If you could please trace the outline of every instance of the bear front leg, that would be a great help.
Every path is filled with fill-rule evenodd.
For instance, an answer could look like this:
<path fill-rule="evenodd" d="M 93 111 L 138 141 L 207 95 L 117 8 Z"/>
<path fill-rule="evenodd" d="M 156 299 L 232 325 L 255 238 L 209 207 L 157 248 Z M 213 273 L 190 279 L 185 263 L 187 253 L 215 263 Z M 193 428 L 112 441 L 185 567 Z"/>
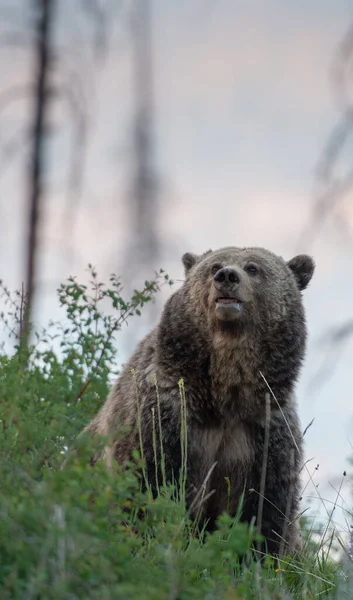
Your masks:
<path fill-rule="evenodd" d="M 286 423 L 282 419 L 276 424 L 271 423 L 267 457 L 265 485 L 263 495 L 261 488 L 261 478 L 264 467 L 263 463 L 265 434 L 264 428 L 259 428 L 256 433 L 256 441 L 255 462 L 251 478 L 251 485 L 248 490 L 246 497 L 243 514 L 243 519 L 249 521 L 255 517 L 255 522 L 265 539 L 260 551 L 275 555 L 285 555 L 294 551 L 299 548 L 299 531 L 296 519 L 298 512 L 300 480 L 299 475 L 302 460 L 301 437 L 296 421 L 292 422 L 291 433 Z M 262 517 L 259 513 L 259 505 L 261 496 L 263 500 Z M 257 522 L 259 516 L 262 522 Z"/>

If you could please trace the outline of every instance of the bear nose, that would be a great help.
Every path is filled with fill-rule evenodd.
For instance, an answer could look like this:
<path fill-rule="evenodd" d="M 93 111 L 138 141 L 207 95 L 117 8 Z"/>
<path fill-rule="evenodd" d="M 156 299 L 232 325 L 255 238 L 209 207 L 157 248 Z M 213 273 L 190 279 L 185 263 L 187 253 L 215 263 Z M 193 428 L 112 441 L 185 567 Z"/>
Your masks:
<path fill-rule="evenodd" d="M 236 285 L 240 283 L 240 278 L 238 272 L 233 268 L 225 267 L 218 270 L 214 277 L 214 281 L 217 288 L 221 284 L 234 284 Z"/>

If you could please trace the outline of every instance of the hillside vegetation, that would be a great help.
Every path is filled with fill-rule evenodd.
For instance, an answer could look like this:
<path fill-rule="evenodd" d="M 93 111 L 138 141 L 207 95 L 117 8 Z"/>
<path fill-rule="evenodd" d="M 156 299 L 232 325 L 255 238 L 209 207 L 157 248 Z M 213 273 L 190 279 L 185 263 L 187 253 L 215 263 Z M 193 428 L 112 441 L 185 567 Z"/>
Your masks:
<path fill-rule="evenodd" d="M 11 293 L 1 284 L 2 312 L 0 316 L 5 340 L 0 355 L 0 387 L 1 393 L 0 436 L 1 466 L 0 491 L 0 598 L 28 600 L 89 599 L 187 600 L 192 599 L 265 600 L 353 599 L 353 566 L 345 548 L 337 542 L 330 519 L 320 535 L 313 536 L 313 520 L 301 519 L 305 544 L 303 552 L 295 561 L 285 558 L 278 564 L 266 556 L 261 564 L 255 561 L 251 549 L 256 537 L 255 529 L 225 515 L 220 518 L 218 531 L 205 537 L 188 519 L 179 490 L 168 487 L 161 489 L 157 500 L 140 491 L 140 477 L 134 464 L 124 471 L 116 464 L 109 473 L 102 462 L 92 468 L 89 463 L 93 445 L 102 447 L 104 440 L 89 440 L 78 435 L 105 400 L 118 359 L 116 355 L 121 327 L 127 322 L 131 328 L 146 303 L 151 301 L 161 285 L 170 285 L 169 277 L 161 272 L 128 301 L 123 299 L 120 281 L 112 276 L 108 286 L 100 283 L 95 270 L 90 266 L 91 281 L 88 287 L 71 278 L 59 288 L 58 296 L 63 318 L 59 323 L 50 323 L 45 330 L 32 332 L 32 345 L 28 348 L 20 346 L 21 326 L 25 304 L 21 293 Z M 338 550 L 335 562 L 331 556 L 335 546 Z M 136 462 L 143 465 L 136 452 Z"/>

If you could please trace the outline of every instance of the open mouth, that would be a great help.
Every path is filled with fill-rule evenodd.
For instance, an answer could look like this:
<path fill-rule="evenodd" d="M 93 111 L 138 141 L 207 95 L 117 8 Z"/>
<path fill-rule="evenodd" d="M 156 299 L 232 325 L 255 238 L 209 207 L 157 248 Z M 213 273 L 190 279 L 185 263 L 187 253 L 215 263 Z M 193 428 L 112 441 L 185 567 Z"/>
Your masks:
<path fill-rule="evenodd" d="M 221 307 L 221 306 L 237 309 L 235 310 L 241 311 L 243 306 L 242 302 L 236 298 L 222 297 L 216 299 L 216 307 Z"/>

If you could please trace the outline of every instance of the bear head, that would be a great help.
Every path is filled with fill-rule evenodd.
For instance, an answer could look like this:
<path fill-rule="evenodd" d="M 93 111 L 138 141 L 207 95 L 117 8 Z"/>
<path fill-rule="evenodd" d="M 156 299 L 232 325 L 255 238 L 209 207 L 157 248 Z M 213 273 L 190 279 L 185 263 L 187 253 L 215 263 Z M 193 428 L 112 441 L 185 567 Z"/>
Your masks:
<path fill-rule="evenodd" d="M 208 251 L 200 256 L 190 253 L 185 253 L 182 258 L 185 270 L 186 280 L 185 285 L 188 290 L 190 309 L 202 320 L 206 323 L 209 330 L 236 335 L 249 329 L 257 330 L 270 339 L 272 329 L 276 330 L 281 322 L 292 322 L 294 331 L 304 319 L 301 297 L 301 291 L 305 289 L 311 280 L 315 267 L 313 259 L 306 255 L 299 255 L 287 262 L 271 252 L 262 248 L 244 248 L 228 247 L 214 251 Z"/>

